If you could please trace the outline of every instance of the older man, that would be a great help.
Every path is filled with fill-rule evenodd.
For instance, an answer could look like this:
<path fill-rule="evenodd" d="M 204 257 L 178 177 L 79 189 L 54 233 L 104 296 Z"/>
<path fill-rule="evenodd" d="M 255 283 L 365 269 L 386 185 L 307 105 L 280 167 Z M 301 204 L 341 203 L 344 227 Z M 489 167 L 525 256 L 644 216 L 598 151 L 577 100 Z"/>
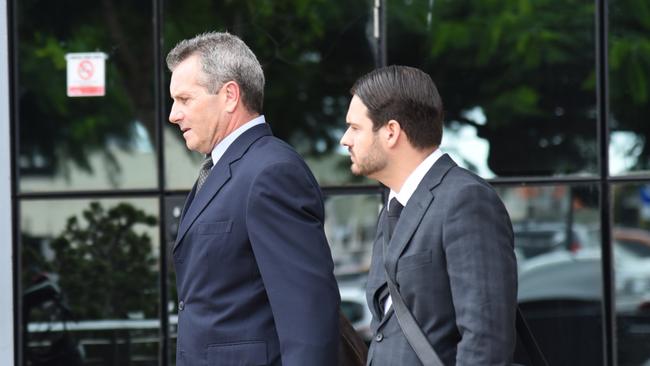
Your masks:
<path fill-rule="evenodd" d="M 177 276 L 179 321 L 178 328 L 177 365 L 274 365 L 297 366 L 314 365 L 331 366 L 337 363 L 339 295 L 334 277 L 331 254 L 323 232 L 324 209 L 318 185 L 304 161 L 291 147 L 274 137 L 262 114 L 264 77 L 260 64 L 250 49 L 237 37 L 227 33 L 207 33 L 179 43 L 167 56 L 167 64 L 172 73 L 169 91 L 174 102 L 169 118 L 181 131 L 189 149 L 207 155 L 196 183 L 186 201 L 173 253 Z"/>

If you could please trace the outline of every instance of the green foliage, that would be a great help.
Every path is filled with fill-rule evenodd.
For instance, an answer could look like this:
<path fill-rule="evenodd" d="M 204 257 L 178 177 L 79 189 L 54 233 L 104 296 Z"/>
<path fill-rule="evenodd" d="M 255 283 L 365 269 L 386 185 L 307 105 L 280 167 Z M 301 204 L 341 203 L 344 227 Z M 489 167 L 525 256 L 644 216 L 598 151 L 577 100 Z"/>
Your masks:
<path fill-rule="evenodd" d="M 150 237 L 145 233 L 140 233 L 137 228 L 143 226 L 151 227 L 156 225 L 156 218 L 126 203 L 121 203 L 109 209 L 105 209 L 98 202 L 92 202 L 88 208 L 83 211 L 81 220 L 75 216 L 69 218 L 65 229 L 51 244 L 56 256 L 51 268 L 59 277 L 59 284 L 75 316 L 80 319 L 126 318 L 129 312 L 140 312 L 147 317 L 156 317 L 159 302 L 157 292 L 157 262 L 152 253 L 155 249 Z"/>
<path fill-rule="evenodd" d="M 471 124 L 463 115 L 477 106 L 486 114 L 487 123 L 477 127 L 478 135 L 490 143 L 489 167 L 499 175 L 546 175 L 594 171 L 596 156 L 596 52 L 594 2 L 585 0 L 481 0 L 392 1 L 387 1 L 387 47 L 390 64 L 405 64 L 423 68 L 433 76 L 444 98 L 447 120 Z M 46 156 L 54 170 L 64 158 L 90 170 L 87 157 L 90 152 L 100 152 L 113 162 L 107 144 L 117 141 L 128 147 L 134 121 L 140 121 L 154 137 L 152 18 L 152 3 L 102 0 L 100 12 L 95 4 L 73 0 L 50 2 L 23 0 L 18 7 L 21 157 Z M 194 0 L 164 2 L 164 54 L 178 41 L 209 30 L 226 30 L 241 36 L 259 57 L 267 77 L 265 112 L 275 134 L 291 143 L 310 159 L 329 154 L 338 146 L 339 131 L 343 129 L 349 96 L 348 90 L 356 78 L 373 68 L 372 1 L 280 0 Z M 648 136 L 650 132 L 646 116 L 650 114 L 650 3 L 646 0 L 623 0 L 609 3 L 610 102 L 613 128 Z M 66 98 L 63 56 L 67 52 L 101 50 L 109 53 L 106 98 Z M 650 168 L 650 161 L 640 160 L 638 168 Z M 643 156 L 650 156 L 650 144 L 646 144 Z M 516 160 L 512 156 L 529 157 Z"/>
<path fill-rule="evenodd" d="M 309 157 L 316 157 L 331 153 L 338 145 L 339 134 L 332 133 L 333 128 L 342 130 L 349 100 L 349 89 L 356 78 L 371 69 L 374 63 L 370 44 L 367 35 L 372 1 L 290 0 L 258 1 L 215 1 L 183 1 L 168 2 L 164 27 L 166 52 L 180 40 L 208 30 L 228 31 L 242 37 L 256 54 L 263 66 L 267 82 L 264 106 L 264 112 L 273 129 L 274 134 L 294 145 L 301 153 Z M 350 170 L 348 162 L 343 171 Z"/>
<path fill-rule="evenodd" d="M 452 1 L 388 2 L 388 37 L 389 63 L 417 66 L 429 72 L 440 90 L 445 105 L 446 121 L 473 124 L 479 135 L 490 143 L 488 165 L 498 175 L 548 175 L 589 171 L 596 160 L 595 150 L 583 146 L 596 144 L 595 98 L 596 92 L 593 80 L 595 64 L 594 3 L 582 0 L 561 1 L 553 0 L 481 1 Z M 476 124 L 466 118 L 464 113 L 479 106 L 486 118 L 486 124 Z M 513 159 L 513 155 L 527 158 Z"/>
<path fill-rule="evenodd" d="M 650 146 L 647 142 L 650 135 L 650 124 L 647 119 L 650 114 L 650 3 L 644 0 L 623 0 L 610 3 L 609 57 L 610 69 L 609 77 L 610 89 L 609 97 L 612 115 L 610 122 L 613 129 L 633 132 L 646 140 L 633 169 L 650 169 Z"/>
<path fill-rule="evenodd" d="M 62 169 L 64 161 L 73 163 L 91 173 L 92 169 L 88 160 L 89 154 L 98 153 L 103 156 L 112 172 L 118 174 L 120 169 L 109 146 L 116 145 L 129 150 L 134 121 L 140 121 L 148 130 L 150 136 L 154 136 L 153 69 L 153 57 L 151 41 L 152 25 L 142 19 L 151 19 L 150 6 L 123 1 L 103 1 L 99 12 L 96 4 L 72 0 L 49 2 L 23 0 L 17 5 L 19 102 L 20 130 L 20 157 L 25 162 L 42 160 L 41 167 L 47 174 Z M 65 54 L 72 52 L 91 52 L 104 51 L 108 56 L 106 67 L 106 96 L 94 98 L 71 98 L 66 96 L 66 67 Z"/>

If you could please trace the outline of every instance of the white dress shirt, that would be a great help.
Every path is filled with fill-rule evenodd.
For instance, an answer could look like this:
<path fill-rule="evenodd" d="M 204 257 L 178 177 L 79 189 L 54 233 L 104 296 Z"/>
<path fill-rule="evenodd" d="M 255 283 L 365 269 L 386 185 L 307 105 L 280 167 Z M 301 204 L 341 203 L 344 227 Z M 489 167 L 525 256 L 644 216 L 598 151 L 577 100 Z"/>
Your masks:
<path fill-rule="evenodd" d="M 244 124 L 225 137 L 225 138 L 216 145 L 211 153 L 211 155 L 213 162 L 213 168 L 217 163 L 224 154 L 230 145 L 242 134 L 246 131 L 255 126 L 261 124 L 265 123 L 265 119 L 263 115 L 261 115 Z"/>
<path fill-rule="evenodd" d="M 391 189 L 389 196 L 388 201 L 389 203 L 394 196 L 400 204 L 405 207 L 424 177 L 434 164 L 443 154 L 441 150 L 437 148 L 416 167 L 406 179 L 399 192 L 396 192 Z M 389 294 L 386 298 L 384 305 L 384 314 L 386 314 L 392 305 L 392 300 Z M 388 203 L 386 203 L 386 208 L 388 212 Z"/>

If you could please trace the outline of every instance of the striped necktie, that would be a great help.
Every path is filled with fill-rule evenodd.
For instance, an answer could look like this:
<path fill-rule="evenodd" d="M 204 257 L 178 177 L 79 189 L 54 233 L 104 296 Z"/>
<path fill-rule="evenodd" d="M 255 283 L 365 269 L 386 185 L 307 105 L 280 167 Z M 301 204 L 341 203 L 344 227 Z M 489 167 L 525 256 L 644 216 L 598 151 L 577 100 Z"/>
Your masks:
<path fill-rule="evenodd" d="M 213 166 L 213 163 L 211 155 L 208 155 L 202 164 L 197 180 L 197 184 L 196 191 L 197 193 L 201 188 L 205 182 L 210 173 L 211 170 Z"/>

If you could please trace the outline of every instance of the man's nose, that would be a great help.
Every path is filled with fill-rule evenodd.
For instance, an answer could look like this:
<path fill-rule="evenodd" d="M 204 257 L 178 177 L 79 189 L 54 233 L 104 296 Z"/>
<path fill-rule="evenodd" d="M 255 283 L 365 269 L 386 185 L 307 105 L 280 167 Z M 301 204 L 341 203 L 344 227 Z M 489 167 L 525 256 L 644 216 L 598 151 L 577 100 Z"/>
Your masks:
<path fill-rule="evenodd" d="M 169 117 L 169 121 L 172 123 L 176 123 L 183 119 L 183 115 L 182 111 L 180 111 L 172 107 L 172 109 L 170 112 Z"/>
<path fill-rule="evenodd" d="M 343 146 L 348 147 L 350 146 L 349 140 L 348 133 L 349 130 L 346 130 L 346 131 L 342 137 L 341 138 L 339 142 L 339 144 Z"/>

